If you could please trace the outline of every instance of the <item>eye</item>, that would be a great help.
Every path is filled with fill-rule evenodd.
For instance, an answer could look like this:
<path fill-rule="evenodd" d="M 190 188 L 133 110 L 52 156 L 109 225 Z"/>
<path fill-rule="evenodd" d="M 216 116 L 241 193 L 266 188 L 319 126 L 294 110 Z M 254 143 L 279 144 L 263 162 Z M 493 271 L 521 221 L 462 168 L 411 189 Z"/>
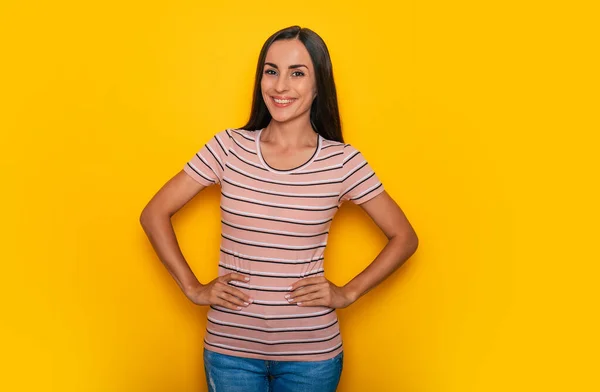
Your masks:
<path fill-rule="evenodd" d="M 304 76 L 305 74 L 301 71 L 294 71 L 292 74 L 292 76 Z"/>
<path fill-rule="evenodd" d="M 263 73 L 270 75 L 275 75 L 276 73 L 276 71 L 272 69 L 268 69 Z"/>

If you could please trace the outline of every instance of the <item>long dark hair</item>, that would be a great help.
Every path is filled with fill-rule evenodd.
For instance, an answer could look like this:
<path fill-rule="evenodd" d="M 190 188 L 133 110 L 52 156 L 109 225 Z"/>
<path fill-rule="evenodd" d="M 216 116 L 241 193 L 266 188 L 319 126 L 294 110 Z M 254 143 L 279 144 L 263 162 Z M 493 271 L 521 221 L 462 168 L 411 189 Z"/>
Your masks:
<path fill-rule="evenodd" d="M 336 91 L 331 60 L 326 44 L 319 35 L 309 29 L 298 26 L 291 26 L 275 33 L 267 39 L 262 48 L 259 56 L 254 85 L 252 107 L 249 121 L 241 129 L 252 130 L 258 130 L 266 127 L 271 120 L 271 116 L 263 99 L 261 91 L 261 81 L 267 52 L 272 43 L 278 40 L 293 39 L 299 39 L 305 46 L 312 60 L 315 72 L 317 94 L 311 106 L 310 113 L 310 121 L 314 130 L 326 139 L 344 143 L 342 133 Z"/>

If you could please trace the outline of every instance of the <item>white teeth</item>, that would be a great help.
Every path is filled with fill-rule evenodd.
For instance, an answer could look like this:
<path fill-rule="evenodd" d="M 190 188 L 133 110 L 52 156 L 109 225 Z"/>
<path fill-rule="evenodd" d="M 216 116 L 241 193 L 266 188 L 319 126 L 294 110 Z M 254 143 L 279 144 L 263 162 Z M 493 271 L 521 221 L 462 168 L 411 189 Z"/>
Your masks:
<path fill-rule="evenodd" d="M 294 101 L 292 100 L 281 100 L 273 98 L 276 103 L 283 104 L 290 103 Z"/>

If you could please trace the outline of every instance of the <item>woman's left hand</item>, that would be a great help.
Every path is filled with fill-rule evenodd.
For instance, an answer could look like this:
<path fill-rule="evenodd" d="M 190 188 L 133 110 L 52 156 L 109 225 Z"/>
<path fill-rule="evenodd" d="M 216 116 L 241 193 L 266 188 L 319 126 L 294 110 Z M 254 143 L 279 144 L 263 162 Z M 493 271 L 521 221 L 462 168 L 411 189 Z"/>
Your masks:
<path fill-rule="evenodd" d="M 295 303 L 299 306 L 324 306 L 332 308 L 345 308 L 355 301 L 348 292 L 342 287 L 338 287 L 332 283 L 323 276 L 316 276 L 302 279 L 294 283 L 291 287 L 291 293 L 285 295 L 286 300 L 290 303 Z"/>

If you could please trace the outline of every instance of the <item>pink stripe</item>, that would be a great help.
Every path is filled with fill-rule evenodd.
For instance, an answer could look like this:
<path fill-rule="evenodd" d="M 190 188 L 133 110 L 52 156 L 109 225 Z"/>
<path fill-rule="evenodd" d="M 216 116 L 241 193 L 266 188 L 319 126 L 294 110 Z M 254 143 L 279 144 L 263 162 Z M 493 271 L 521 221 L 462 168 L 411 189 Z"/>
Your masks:
<path fill-rule="evenodd" d="M 251 276 L 250 282 L 232 282 L 232 286 L 252 297 L 255 302 L 239 311 L 209 309 L 205 347 L 210 350 L 230 355 L 261 359 L 307 361 L 333 358 L 342 351 L 342 341 L 336 311 L 323 306 L 313 307 L 289 306 L 285 298 L 286 288 L 301 279 L 313 276 L 323 276 L 324 254 L 331 222 L 341 203 L 348 200 L 356 204 L 361 204 L 380 194 L 384 189 L 372 168 L 359 151 L 350 145 L 321 138 L 315 155 L 297 170 L 280 172 L 267 166 L 259 154 L 257 139 L 258 131 L 230 130 L 216 133 L 182 169 L 194 179 L 205 186 L 220 183 L 222 190 L 221 202 L 222 234 L 218 274 L 222 276 L 237 270 Z"/>

